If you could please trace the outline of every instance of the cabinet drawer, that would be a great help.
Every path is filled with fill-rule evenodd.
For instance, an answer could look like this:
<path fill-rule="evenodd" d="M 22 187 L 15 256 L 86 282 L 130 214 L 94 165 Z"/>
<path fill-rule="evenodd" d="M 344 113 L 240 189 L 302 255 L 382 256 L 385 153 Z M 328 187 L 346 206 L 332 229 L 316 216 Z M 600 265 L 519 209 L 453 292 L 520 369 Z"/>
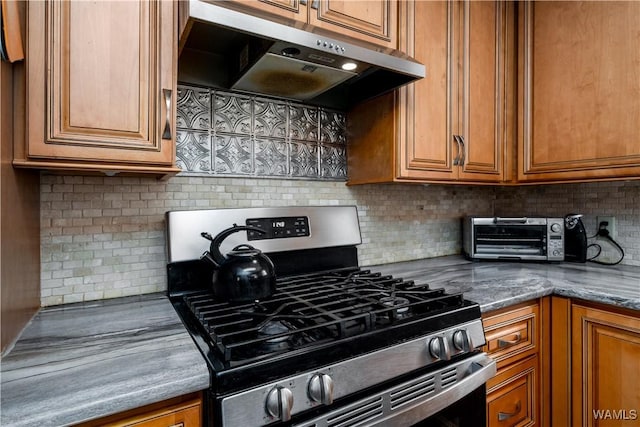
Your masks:
<path fill-rule="evenodd" d="M 538 303 L 518 306 L 512 309 L 495 313 L 491 313 L 483 319 L 483 323 L 487 343 L 483 349 L 497 362 L 498 369 L 534 354 L 538 351 L 539 309 Z"/>
<path fill-rule="evenodd" d="M 202 423 L 201 417 L 202 407 L 202 399 L 199 393 L 192 395 L 187 395 L 139 408 L 134 409 L 77 425 L 74 427 L 188 427 L 201 427 Z"/>
<path fill-rule="evenodd" d="M 148 414 L 141 419 L 127 420 L 113 426 L 150 427 L 197 427 L 201 426 L 200 417 L 201 408 L 198 404 L 190 407 L 165 413 Z"/>
<path fill-rule="evenodd" d="M 535 425 L 537 418 L 537 384 L 538 356 L 533 356 L 528 359 L 513 365 L 501 371 L 487 383 L 488 388 L 487 405 L 487 426 L 492 427 L 531 426 Z"/>

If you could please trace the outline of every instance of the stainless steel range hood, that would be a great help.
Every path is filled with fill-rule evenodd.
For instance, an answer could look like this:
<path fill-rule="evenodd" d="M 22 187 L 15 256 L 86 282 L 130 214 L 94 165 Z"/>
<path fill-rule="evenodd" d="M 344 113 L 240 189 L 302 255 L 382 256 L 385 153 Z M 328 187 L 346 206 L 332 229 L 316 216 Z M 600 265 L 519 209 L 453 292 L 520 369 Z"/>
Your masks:
<path fill-rule="evenodd" d="M 367 48 L 345 39 L 340 40 L 226 8 L 211 2 L 199 0 L 180 1 L 180 21 L 185 23 L 181 31 L 178 80 L 183 83 L 198 84 L 303 101 L 307 103 L 345 110 L 358 103 L 394 89 L 425 76 L 425 67 L 401 52 L 376 50 Z M 348 63 L 352 63 L 355 69 L 349 71 Z"/>

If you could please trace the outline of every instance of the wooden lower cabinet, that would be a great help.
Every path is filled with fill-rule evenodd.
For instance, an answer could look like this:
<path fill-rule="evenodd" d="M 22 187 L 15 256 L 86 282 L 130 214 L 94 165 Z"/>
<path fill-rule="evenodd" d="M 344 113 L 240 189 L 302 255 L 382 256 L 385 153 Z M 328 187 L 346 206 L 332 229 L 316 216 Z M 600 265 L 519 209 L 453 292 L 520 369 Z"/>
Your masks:
<path fill-rule="evenodd" d="M 487 426 L 491 427 L 498 426 L 502 427 L 547 426 L 548 410 L 548 348 L 550 303 L 549 298 L 543 298 L 485 314 L 482 319 L 487 343 L 483 350 L 496 361 L 498 370 L 496 376 L 487 382 Z"/>
<path fill-rule="evenodd" d="M 132 426 L 139 427 L 198 427 L 202 426 L 202 398 L 201 393 L 195 393 L 150 405 L 77 425 L 77 427 L 95 427 L 99 426 L 118 427 Z"/>
<path fill-rule="evenodd" d="M 640 313 L 634 315 L 609 311 L 605 309 L 572 304 L 571 313 L 572 370 L 571 376 L 573 426 L 640 426 Z"/>
<path fill-rule="evenodd" d="M 552 344 L 552 388 L 551 425 L 581 427 L 640 426 L 640 312 L 553 296 L 552 303 L 553 337 Z"/>
<path fill-rule="evenodd" d="M 488 383 L 487 396 L 487 426 L 531 426 L 536 425 L 539 401 L 538 392 L 539 362 L 537 356 L 533 356 L 523 361 L 516 363 L 502 370 Z"/>

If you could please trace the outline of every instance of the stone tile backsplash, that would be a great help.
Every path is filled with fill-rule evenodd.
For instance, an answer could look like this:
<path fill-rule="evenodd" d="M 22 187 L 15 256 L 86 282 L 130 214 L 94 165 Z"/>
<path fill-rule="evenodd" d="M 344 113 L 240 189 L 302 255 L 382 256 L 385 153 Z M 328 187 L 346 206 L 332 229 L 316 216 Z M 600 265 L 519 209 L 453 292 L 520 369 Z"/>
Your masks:
<path fill-rule="evenodd" d="M 164 215 L 167 210 L 302 205 L 357 205 L 363 241 L 359 248 L 360 265 L 366 265 L 446 255 L 460 252 L 460 217 L 470 213 L 491 214 L 493 207 L 493 190 L 488 188 L 394 185 L 372 185 L 348 187 L 342 182 L 274 179 L 203 177 L 175 177 L 165 182 L 149 178 L 97 177 L 43 175 L 41 179 L 42 265 L 42 304 L 46 306 L 74 302 L 162 291 L 166 291 L 166 268 Z"/>
<path fill-rule="evenodd" d="M 164 215 L 167 210 L 300 205 L 358 205 L 363 244 L 359 246 L 359 259 L 362 266 L 460 253 L 460 218 L 467 214 L 490 215 L 562 215 L 572 212 L 583 213 L 589 234 L 595 233 L 595 216 L 612 214 L 617 218 L 618 241 L 626 251 L 624 264 L 640 266 L 640 181 L 494 188 L 482 186 L 412 185 L 380 185 L 346 186 L 343 182 L 219 177 L 175 177 L 167 181 L 143 178 L 43 175 L 41 179 L 42 271 L 41 301 L 44 306 L 162 291 L 166 291 L 166 269 Z"/>
<path fill-rule="evenodd" d="M 287 179 L 307 179 L 344 181 L 346 177 L 346 133 L 344 113 L 288 101 L 247 95 L 191 86 L 179 85 L 177 111 L 177 164 L 183 171 L 181 176 L 216 176 L 271 177 Z"/>

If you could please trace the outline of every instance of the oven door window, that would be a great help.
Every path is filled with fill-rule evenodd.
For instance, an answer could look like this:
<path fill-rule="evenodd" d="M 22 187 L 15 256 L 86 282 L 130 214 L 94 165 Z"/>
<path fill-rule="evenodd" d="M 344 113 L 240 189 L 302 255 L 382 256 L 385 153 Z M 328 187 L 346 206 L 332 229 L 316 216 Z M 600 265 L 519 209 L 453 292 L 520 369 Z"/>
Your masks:
<path fill-rule="evenodd" d="M 461 399 L 434 415 L 414 425 L 413 427 L 477 427 L 486 425 L 486 386 L 481 386 Z"/>

